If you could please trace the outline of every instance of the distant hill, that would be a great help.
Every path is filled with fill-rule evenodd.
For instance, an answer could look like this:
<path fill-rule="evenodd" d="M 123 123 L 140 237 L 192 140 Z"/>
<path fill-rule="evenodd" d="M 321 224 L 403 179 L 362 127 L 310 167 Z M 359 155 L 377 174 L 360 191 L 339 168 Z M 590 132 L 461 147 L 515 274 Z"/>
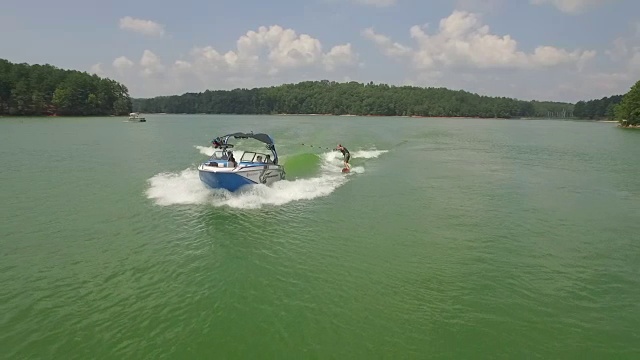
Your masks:
<path fill-rule="evenodd" d="M 323 80 L 321 81 L 309 81 L 262 88 L 206 91 L 199 93 L 186 93 L 182 95 L 164 96 L 145 99 L 132 99 L 133 110 L 145 113 L 270 114 L 310 114 L 412 116 L 449 117 L 514 118 L 525 117 L 556 117 L 569 116 L 573 110 L 573 104 L 560 102 L 526 101 L 511 98 L 483 96 L 461 90 L 451 90 L 444 88 L 425 88 L 409 86 L 394 86 L 383 84 L 349 82 L 343 83 Z"/>
<path fill-rule="evenodd" d="M 128 114 L 132 108 L 131 99 L 125 86 L 115 81 L 75 70 L 63 70 L 50 65 L 42 65 L 16 64 L 0 58 L 0 115 L 119 115 Z"/>

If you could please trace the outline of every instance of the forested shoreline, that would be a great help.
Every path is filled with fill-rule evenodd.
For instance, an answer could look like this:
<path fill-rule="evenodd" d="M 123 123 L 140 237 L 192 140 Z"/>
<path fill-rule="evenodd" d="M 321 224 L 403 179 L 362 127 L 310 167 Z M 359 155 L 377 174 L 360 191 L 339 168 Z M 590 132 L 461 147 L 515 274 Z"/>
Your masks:
<path fill-rule="evenodd" d="M 600 99 L 596 99 L 585 101 L 578 101 L 575 105 L 573 111 L 573 117 L 581 119 L 604 119 L 611 120 L 615 118 L 615 107 L 622 101 L 623 95 L 616 95 L 608 97 L 604 97 Z"/>
<path fill-rule="evenodd" d="M 32 65 L 0 59 L 0 116 L 40 115 L 81 116 L 125 115 L 133 111 L 145 113 L 190 114 L 311 114 L 334 115 L 493 118 L 557 118 L 601 120 L 616 120 L 625 126 L 637 126 L 640 122 L 640 81 L 633 86 L 627 94 L 610 96 L 576 103 L 541 101 L 526 101 L 513 98 L 484 96 L 466 91 L 443 88 L 407 86 L 354 82 L 310 81 L 251 89 L 241 88 L 230 90 L 207 90 L 203 92 L 178 95 L 131 99 L 126 86 L 114 80 L 74 70 L 67 70 L 48 65 Z"/>
<path fill-rule="evenodd" d="M 30 116 L 52 115 L 71 116 L 90 116 L 121 115 L 128 114 L 132 108 L 132 104 L 127 87 L 113 80 L 74 70 L 65 70 L 49 65 L 31 65 L 23 63 L 12 63 L 7 60 L 0 59 L 0 116 L 4 115 L 19 116 L 23 115 Z"/>
<path fill-rule="evenodd" d="M 637 81 L 625 95 L 616 95 L 599 99 L 595 99 L 587 101 L 580 101 L 575 104 L 573 114 L 576 118 L 600 120 L 598 119 L 615 120 L 623 127 L 640 128 L 640 81 Z"/>
<path fill-rule="evenodd" d="M 461 90 L 451 90 L 444 88 L 425 88 L 409 86 L 395 86 L 384 84 L 349 82 L 344 83 L 322 80 L 251 89 L 217 90 L 207 90 L 203 92 L 132 100 L 133 110 L 144 113 L 205 114 L 319 114 L 344 115 L 409 116 L 444 117 L 511 118 L 544 117 L 567 117 L 573 110 L 573 104 L 558 102 L 526 101 L 511 98 L 484 96 Z"/>

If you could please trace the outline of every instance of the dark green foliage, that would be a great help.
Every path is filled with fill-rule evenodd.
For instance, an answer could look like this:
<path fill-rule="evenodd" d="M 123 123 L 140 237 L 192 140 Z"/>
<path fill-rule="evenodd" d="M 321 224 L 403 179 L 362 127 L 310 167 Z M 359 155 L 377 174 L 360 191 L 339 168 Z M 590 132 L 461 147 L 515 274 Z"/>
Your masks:
<path fill-rule="evenodd" d="M 148 99 L 133 99 L 134 111 L 146 113 L 197 113 L 220 114 L 306 114 L 420 116 L 468 117 L 501 118 L 526 117 L 547 117 L 549 112 L 560 112 L 564 109 L 570 111 L 573 104 L 548 102 L 526 101 L 502 97 L 488 97 L 460 90 L 456 91 L 443 88 L 425 88 L 368 83 L 364 84 L 355 82 L 341 83 L 325 80 L 321 81 L 310 81 L 264 88 L 206 91 L 202 93 L 186 93 L 182 95 L 157 97 Z"/>
<path fill-rule="evenodd" d="M 622 99 L 622 94 L 609 97 L 604 97 L 600 99 L 596 99 L 587 101 L 580 101 L 575 104 L 573 112 L 574 117 L 585 119 L 614 119 L 614 108 Z"/>
<path fill-rule="evenodd" d="M 50 65 L 39 65 L 15 64 L 0 58 L 0 115 L 122 115 L 131 112 L 132 106 L 127 87 L 115 81 L 86 73 L 72 70 L 63 70 Z"/>
<path fill-rule="evenodd" d="M 627 126 L 632 125 L 636 126 L 640 125 L 640 80 L 633 85 L 628 93 L 624 95 L 621 102 L 616 107 L 614 111 L 615 113 L 615 119 L 621 122 L 622 124 Z"/>

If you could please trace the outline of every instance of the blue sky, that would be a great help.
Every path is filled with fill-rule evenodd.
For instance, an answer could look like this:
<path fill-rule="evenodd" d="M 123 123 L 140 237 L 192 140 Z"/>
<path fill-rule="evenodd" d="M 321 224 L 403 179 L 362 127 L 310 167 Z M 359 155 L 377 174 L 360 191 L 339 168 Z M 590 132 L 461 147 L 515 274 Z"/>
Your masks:
<path fill-rule="evenodd" d="M 574 101 L 625 93 L 640 77 L 640 2 L 628 0 L 315 0 L 302 1 L 284 0 L 267 2 L 254 0 L 184 1 L 99 1 L 60 0 L 56 2 L 4 0 L 0 17 L 0 56 L 13 62 L 44 63 L 96 73 L 123 82 L 135 98 L 216 89 L 264 86 L 307 80 L 368 81 L 461 89 L 488 95 L 544 100 Z"/>

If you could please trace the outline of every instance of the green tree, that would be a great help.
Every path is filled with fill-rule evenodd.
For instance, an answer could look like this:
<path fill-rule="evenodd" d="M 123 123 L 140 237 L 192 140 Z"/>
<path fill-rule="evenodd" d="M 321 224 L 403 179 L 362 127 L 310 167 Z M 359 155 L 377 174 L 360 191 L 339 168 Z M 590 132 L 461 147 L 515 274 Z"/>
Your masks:
<path fill-rule="evenodd" d="M 615 119 L 622 123 L 626 122 L 627 125 L 636 125 L 640 124 L 640 80 L 633 85 L 628 93 L 623 96 L 622 100 L 615 109 Z"/>
<path fill-rule="evenodd" d="M 58 113 L 64 114 L 68 113 L 71 109 L 72 102 L 71 97 L 71 92 L 68 88 L 64 87 L 59 87 L 54 92 L 52 100 L 52 104 L 55 108 Z"/>
<path fill-rule="evenodd" d="M 573 113 L 575 117 L 580 118 L 584 118 L 586 115 L 586 105 L 585 101 L 579 101 L 575 104 Z"/>
<path fill-rule="evenodd" d="M 0 115 L 6 114 L 19 115 L 38 115 L 50 113 L 57 113 L 63 115 L 92 115 L 123 114 L 131 110 L 131 99 L 125 86 L 109 79 L 102 78 L 79 71 L 59 69 L 50 65 L 39 65 L 15 64 L 0 58 Z"/>
<path fill-rule="evenodd" d="M 27 82 L 20 80 L 11 91 L 11 100 L 13 106 L 9 113 L 16 114 L 25 114 L 30 115 L 32 107 L 32 101 L 30 91 L 28 87 Z"/>

